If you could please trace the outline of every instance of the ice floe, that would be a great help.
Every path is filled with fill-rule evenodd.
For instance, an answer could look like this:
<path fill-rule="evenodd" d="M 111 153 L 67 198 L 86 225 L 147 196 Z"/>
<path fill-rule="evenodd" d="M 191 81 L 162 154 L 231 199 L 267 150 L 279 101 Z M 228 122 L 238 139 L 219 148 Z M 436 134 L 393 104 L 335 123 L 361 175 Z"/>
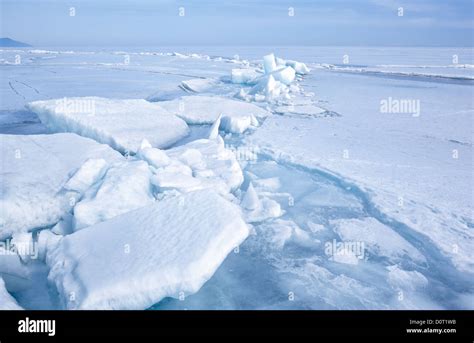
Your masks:
<path fill-rule="evenodd" d="M 312 247 L 319 242 L 311 238 L 307 232 L 299 228 L 297 224 L 289 220 L 277 219 L 264 224 L 263 223 L 259 232 L 264 235 L 265 235 L 267 240 L 277 249 L 281 249 L 288 243 L 293 243 L 303 247 Z"/>
<path fill-rule="evenodd" d="M 175 100 L 159 102 L 160 106 L 164 108 L 173 114 L 183 119 L 189 124 L 213 124 L 221 114 L 221 122 L 220 129 L 228 132 L 237 133 L 242 133 L 250 127 L 258 125 L 258 119 L 267 117 L 270 113 L 264 109 L 256 105 L 244 102 L 216 96 L 184 96 Z"/>
<path fill-rule="evenodd" d="M 442 66 L 398 65 L 334 66 L 318 70 L 316 77 L 304 77 L 311 70 L 303 63 L 270 55 L 251 63 L 234 58 L 188 53 L 140 52 L 93 52 L 87 63 L 83 59 L 85 52 L 25 52 L 7 52 L 25 54 L 24 63 L 8 70 L 11 96 L 4 96 L 0 131 L 20 134 L 33 132 L 24 123 L 31 122 L 45 130 L 33 112 L 18 110 L 27 102 L 51 97 L 95 95 L 113 98 L 145 97 L 155 91 L 150 101 L 171 100 L 182 113 L 201 98 L 193 96 L 188 102 L 176 98 L 194 93 L 209 96 L 201 111 L 206 119 L 185 118 L 186 113 L 169 114 L 173 119 L 195 125 L 182 141 L 173 124 L 148 129 L 149 124 L 139 113 L 143 100 L 130 100 L 130 110 L 116 123 L 74 118 L 67 129 L 113 146 L 122 153 L 133 152 L 126 159 L 105 145 L 102 152 L 84 154 L 83 139 L 57 139 L 58 147 L 26 145 L 17 151 L 10 144 L 2 155 L 2 183 L 5 179 L 10 193 L 0 199 L 9 206 L 1 217 L 0 243 L 37 248 L 39 264 L 25 251 L 0 251 L 0 273 L 9 297 L 25 308 L 54 308 L 58 302 L 46 303 L 43 294 L 55 293 L 55 285 L 66 308 L 155 308 L 391 309 L 468 308 L 472 301 L 472 210 L 470 175 L 472 169 L 470 119 L 469 87 L 462 83 L 473 77 L 465 65 Z M 187 296 L 205 273 L 195 262 L 207 267 L 210 260 L 217 267 L 225 258 L 213 259 L 211 255 L 231 250 L 234 229 L 216 235 L 206 230 L 223 230 L 231 219 L 238 228 L 246 221 L 255 233 L 240 246 L 240 253 L 230 254 L 216 274 L 197 295 Z M 379 100 L 387 95 L 420 99 L 424 107 L 419 118 L 378 113 Z M 228 99 L 233 96 L 281 115 L 259 117 L 247 108 L 234 115 L 215 109 L 217 103 L 229 100 L 229 111 L 245 102 Z M 87 102 L 70 103 L 58 98 L 58 110 L 76 112 L 80 117 L 98 113 L 99 107 Z M 351 249 L 334 250 L 329 259 L 322 244 L 334 242 L 362 242 L 368 259 L 363 259 Z M 36 163 L 8 166 L 11 151 L 20 157 L 38 155 Z M 123 100 L 105 99 L 100 112 L 111 118 L 109 109 L 118 108 Z M 47 76 L 54 72 L 73 82 L 64 89 Z M 191 273 L 183 272 L 182 260 L 200 249 L 202 259 L 188 258 Z M 114 140 L 125 141 L 130 125 L 133 147 L 119 147 Z M 117 64 L 117 55 L 133 55 L 131 65 Z M 292 58 L 309 58 L 305 51 L 292 51 Z M 319 48 L 310 54 L 324 60 L 325 52 Z M 153 304 L 168 295 L 185 301 L 168 300 Z M 78 79 L 77 63 L 87 77 Z M 203 192 L 185 207 L 189 196 Z M 170 145 L 159 145 L 164 133 Z M 128 121 L 144 122 L 145 130 Z M 50 284 L 46 286 L 46 276 L 51 265 Z M 16 173 L 25 175 L 17 185 Z M 38 65 L 33 74 L 24 71 Z M 295 300 L 287 301 L 290 289 Z M 158 101 L 159 112 L 167 113 Z M 36 265 L 44 268 L 38 275 Z M 417 87 L 409 86 L 416 79 Z"/>
<path fill-rule="evenodd" d="M 252 184 L 253 183 L 250 183 L 240 205 L 244 208 L 248 210 L 255 210 L 259 205 L 259 199 L 257 194 Z"/>
<path fill-rule="evenodd" d="M 280 217 L 284 213 L 279 203 L 276 201 L 265 196 L 260 197 L 255 190 L 252 183 L 250 183 L 243 197 L 241 202 L 241 206 L 246 210 L 246 218 L 248 222 L 259 222 L 267 219 Z"/>
<path fill-rule="evenodd" d="M 209 91 L 216 87 L 219 81 L 217 79 L 201 78 L 195 78 L 197 79 L 192 79 L 183 81 L 181 82 L 181 86 L 185 91 L 189 91 L 199 93 Z"/>
<path fill-rule="evenodd" d="M 274 75 L 270 74 L 260 79 L 256 85 L 251 88 L 248 92 L 241 92 L 238 97 L 248 100 L 253 100 L 258 101 L 269 100 L 280 97 L 289 99 L 288 91 L 290 90 L 284 84 L 279 81 L 275 79 Z"/>
<path fill-rule="evenodd" d="M 105 173 L 107 169 L 107 162 L 101 158 L 95 159 L 89 159 L 85 161 L 82 165 L 66 183 L 63 188 L 67 190 L 75 191 L 82 194 L 90 187 L 100 179 L 102 178 Z"/>
<path fill-rule="evenodd" d="M 251 85 L 256 83 L 258 80 L 263 74 L 259 72 L 255 69 L 249 68 L 241 68 L 239 69 L 232 69 L 231 76 L 232 83 L 239 84 L 247 84 Z"/>
<path fill-rule="evenodd" d="M 204 283 L 210 278 L 229 252 L 239 245 L 248 236 L 248 228 L 242 218 L 239 208 L 226 200 L 211 190 L 203 190 L 165 199 L 149 206 L 122 215 L 79 231 L 63 238 L 56 246 L 48 252 L 47 261 L 51 269 L 48 279 L 56 285 L 64 307 L 70 309 L 146 309 L 165 297 L 182 297 L 197 292 Z"/>
<path fill-rule="evenodd" d="M 1 218 L 0 235 L 1 239 L 9 238 L 14 232 L 25 231 L 49 226 L 56 223 L 71 210 L 77 199 L 77 190 L 83 190 L 84 184 L 92 181 L 96 172 L 92 172 L 92 161 L 102 160 L 109 163 L 122 160 L 122 156 L 107 145 L 99 144 L 93 140 L 70 133 L 60 133 L 48 135 L 1 135 L 1 141 L 0 170 L 3 188 L 0 204 Z M 75 190 L 63 189 L 64 185 Z M 84 163 L 87 167 L 81 168 Z M 72 180 L 68 183 L 72 175 Z"/>
<path fill-rule="evenodd" d="M 140 99 L 112 99 L 96 97 L 74 97 L 70 98 L 57 99 L 32 102 L 28 104 L 28 108 L 37 114 L 42 122 L 53 132 L 74 132 L 80 135 L 94 139 L 98 142 L 108 144 L 112 147 L 122 152 L 136 152 L 140 146 L 142 140 L 147 139 L 153 147 L 165 148 L 170 146 L 187 135 L 189 131 L 188 127 L 184 121 L 165 110 L 159 104 Z"/>
<path fill-rule="evenodd" d="M 285 63 L 286 66 L 290 66 L 294 69 L 297 74 L 304 75 L 309 73 L 310 71 L 310 69 L 304 63 L 296 61 L 290 60 L 286 60 Z"/>
<path fill-rule="evenodd" d="M 97 180 L 83 193 L 74 193 L 78 204 L 73 204 L 72 216 L 63 215 L 62 219 L 51 229 L 58 234 L 65 235 L 138 208 L 146 206 L 152 203 L 157 199 L 161 199 L 168 194 L 185 193 L 205 189 L 212 189 L 224 196 L 232 198 L 230 193 L 237 189 L 243 181 L 243 175 L 239 164 L 233 152 L 225 147 L 222 138 L 211 139 L 202 139 L 165 151 L 152 147 L 145 139 L 142 143 L 141 147 L 136 156 L 125 161 L 116 162 L 109 165 L 101 178 Z M 72 183 L 78 178 L 74 175 L 66 184 Z M 80 167 L 78 173 L 85 168 Z M 89 160 L 84 164 L 89 164 Z"/>
<path fill-rule="evenodd" d="M 376 256 L 383 256 L 391 258 L 401 258 L 406 257 L 415 261 L 422 262 L 425 260 L 418 250 L 403 238 L 390 228 L 379 222 L 373 218 L 365 218 L 361 219 L 343 219 L 331 221 L 331 223 L 334 227 L 335 232 L 340 236 L 343 241 L 360 242 L 364 244 L 364 248 Z"/>
<path fill-rule="evenodd" d="M 156 168 L 163 167 L 169 165 L 171 161 L 167 154 L 165 150 L 162 150 L 157 148 L 153 148 L 145 138 L 142 142 L 140 149 L 137 154 L 137 157 L 145 161 L 152 166 Z"/>
<path fill-rule="evenodd" d="M 286 67 L 273 71 L 271 74 L 275 79 L 275 80 L 279 81 L 285 85 L 290 85 L 295 79 L 295 70 L 291 67 Z"/>
<path fill-rule="evenodd" d="M 218 117 L 212 125 L 209 131 L 208 138 L 211 139 L 216 139 L 219 135 L 219 129 L 221 122 L 222 115 L 219 115 Z"/>
<path fill-rule="evenodd" d="M 82 198 L 74 208 L 74 230 L 78 230 L 97 223 L 114 217 L 121 214 L 147 205 L 151 203 L 155 200 L 152 193 L 152 186 L 150 180 L 151 176 L 151 172 L 148 164 L 142 161 L 126 161 L 113 164 L 108 169 L 101 181 L 86 191 Z"/>
<path fill-rule="evenodd" d="M 231 76 L 232 82 L 246 86 L 251 85 L 252 89 L 246 89 L 242 88 L 235 96 L 248 101 L 270 101 L 280 99 L 289 99 L 291 92 L 299 91 L 299 87 L 294 84 L 297 74 L 302 75 L 310 72 L 309 68 L 303 63 L 291 60 L 286 61 L 277 57 L 273 53 L 263 57 L 263 66 L 264 74 L 252 68 L 242 69 L 233 69 Z"/>
<path fill-rule="evenodd" d="M 200 189 L 211 188 L 224 195 L 237 189 L 243 183 L 243 174 L 235 155 L 231 150 L 226 148 L 222 139 L 218 138 L 216 139 L 203 139 L 194 141 L 185 145 L 170 149 L 166 151 L 171 161 L 168 165 L 155 169 L 152 179 L 152 183 L 157 187 L 159 191 L 174 189 L 184 192 Z"/>
<path fill-rule="evenodd" d="M 275 57 L 275 55 L 273 54 L 268 54 L 263 57 L 263 64 L 264 70 L 266 74 L 269 74 L 275 71 L 277 68 Z"/>

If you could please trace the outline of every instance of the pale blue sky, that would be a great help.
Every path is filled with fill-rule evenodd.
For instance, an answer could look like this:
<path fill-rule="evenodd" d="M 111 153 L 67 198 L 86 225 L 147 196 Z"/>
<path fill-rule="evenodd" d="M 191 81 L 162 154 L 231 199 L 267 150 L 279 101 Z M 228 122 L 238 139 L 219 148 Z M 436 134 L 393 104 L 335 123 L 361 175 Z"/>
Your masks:
<path fill-rule="evenodd" d="M 474 0 L 238 0 L 79 0 L 1 0 L 1 37 L 8 37 L 38 46 L 147 46 L 170 45 L 366 45 L 391 46 L 473 46 L 473 36 Z M 404 7 L 404 16 L 398 16 L 398 7 Z M 179 7 L 184 7 L 185 16 L 179 17 Z M 70 7 L 75 7 L 75 16 L 70 16 Z M 288 16 L 290 7 L 294 8 L 294 16 Z"/>

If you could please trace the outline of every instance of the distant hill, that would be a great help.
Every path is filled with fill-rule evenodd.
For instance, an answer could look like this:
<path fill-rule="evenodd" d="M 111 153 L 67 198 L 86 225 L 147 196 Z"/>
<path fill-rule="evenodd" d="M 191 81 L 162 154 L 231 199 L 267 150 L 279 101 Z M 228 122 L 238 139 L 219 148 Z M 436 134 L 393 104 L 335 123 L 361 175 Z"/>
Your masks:
<path fill-rule="evenodd" d="M 21 42 L 13 40 L 9 38 L 0 38 L 0 47 L 30 47 L 31 45 Z"/>

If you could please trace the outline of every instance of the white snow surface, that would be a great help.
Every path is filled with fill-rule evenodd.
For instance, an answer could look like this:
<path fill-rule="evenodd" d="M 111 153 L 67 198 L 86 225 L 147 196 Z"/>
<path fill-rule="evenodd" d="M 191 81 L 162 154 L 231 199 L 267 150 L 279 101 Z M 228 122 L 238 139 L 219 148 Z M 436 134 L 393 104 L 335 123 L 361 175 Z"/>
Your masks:
<path fill-rule="evenodd" d="M 104 159 L 100 158 L 101 159 L 88 159 L 77 171 L 68 181 L 64 186 L 64 189 L 68 190 L 75 191 L 82 194 L 83 193 L 96 182 L 103 177 L 107 169 L 107 163 Z"/>
<path fill-rule="evenodd" d="M 109 219 L 126 212 L 145 206 L 153 202 L 152 186 L 150 182 L 151 172 L 147 163 L 140 161 L 127 161 L 116 163 L 110 166 L 103 178 L 98 184 L 88 190 L 74 208 L 74 229 L 78 230 L 105 220 Z"/>
<path fill-rule="evenodd" d="M 474 236 L 469 226 L 472 209 L 472 138 L 464 137 L 463 132 L 467 130 L 460 119 L 473 113 L 458 113 L 454 120 L 448 115 L 430 119 L 428 113 L 418 119 L 399 115 L 368 114 L 369 120 L 350 114 L 344 117 L 324 117 L 317 120 L 284 116 L 272 116 L 247 140 L 250 146 L 258 146 L 261 151 L 281 162 L 291 162 L 328 173 L 339 180 L 358 186 L 380 211 L 426 236 L 459 268 L 466 271 L 473 271 Z M 457 128 L 458 141 L 467 141 L 466 145 L 452 143 L 445 137 L 455 133 L 439 131 L 441 127 Z M 406 123 L 416 119 L 421 124 L 410 126 Z M 457 151 L 459 158 L 452 157 Z"/>
<path fill-rule="evenodd" d="M 274 80 L 276 80 L 281 82 L 286 85 L 290 85 L 295 79 L 295 70 L 291 67 L 287 66 L 289 67 L 284 67 L 277 69 L 270 74 L 276 79 Z"/>
<path fill-rule="evenodd" d="M 281 82 L 275 79 L 274 73 L 268 75 L 261 78 L 256 85 L 255 85 L 247 92 L 244 91 L 240 96 L 244 99 L 251 101 L 251 100 L 258 101 L 277 99 L 281 97 L 284 98 L 289 98 L 288 92 L 289 90 L 287 86 Z"/>
<path fill-rule="evenodd" d="M 231 75 L 231 79 L 233 83 L 238 84 L 248 84 L 250 85 L 256 83 L 259 78 L 264 74 L 257 72 L 257 70 L 249 68 L 240 68 L 238 69 L 232 69 Z"/>
<path fill-rule="evenodd" d="M 98 142 L 108 144 L 112 147 L 122 152 L 136 152 L 140 146 L 141 140 L 146 139 L 155 147 L 165 148 L 170 146 L 187 135 L 189 130 L 185 122 L 171 114 L 156 103 L 151 103 L 142 99 L 114 99 L 95 97 L 74 97 L 70 98 L 36 101 L 28 104 L 28 109 L 36 113 L 42 122 L 53 132 L 74 132 L 80 135 L 94 139 Z"/>
<path fill-rule="evenodd" d="M 238 208 L 211 190 L 203 190 L 165 199 L 152 205 L 130 212 L 64 237 L 57 246 L 48 252 L 47 261 L 51 269 L 48 279 L 56 285 L 65 308 L 72 309 L 146 309 L 165 297 L 179 297 L 195 293 L 210 278 L 229 252 L 240 244 L 248 236 L 248 228 L 244 221 Z"/>
<path fill-rule="evenodd" d="M 309 73 L 310 71 L 310 69 L 304 63 L 296 61 L 291 60 L 287 60 L 286 63 L 287 66 L 291 66 L 295 71 L 297 74 L 304 75 Z"/>
<path fill-rule="evenodd" d="M 7 289 L 21 307 L 29 309 L 57 309 L 57 284 L 63 305 L 71 308 L 94 307 L 176 309 L 473 309 L 473 300 L 472 139 L 473 64 L 471 48 L 281 47 L 261 65 L 268 47 L 202 47 L 199 52 L 176 48 L 179 53 L 137 49 L 89 51 L 34 49 L 0 49 L 0 67 L 7 77 L 1 79 L 0 132 L 2 178 L 0 243 L 38 244 L 39 261 L 26 253 L 0 254 L 0 272 Z M 194 272 L 191 280 L 175 270 L 183 257 L 163 256 L 174 270 L 155 282 L 154 258 L 162 257 L 153 243 L 175 231 L 192 212 L 214 230 L 214 216 L 220 218 L 221 200 L 239 212 L 240 219 L 251 223 L 252 233 L 235 252 L 215 262 L 217 270 L 193 296 L 184 290 L 185 299 L 156 300 L 163 294 L 182 299 L 179 285 L 166 287 L 162 280 L 195 286 Z M 56 99 L 61 120 L 72 128 L 47 128 L 26 105 L 35 100 Z M 166 112 L 190 134 L 180 136 L 168 121 L 148 134 L 149 122 L 135 111 L 144 107 L 158 109 L 160 122 Z M 329 242 L 364 242 L 367 259 L 362 259 L 349 249 L 330 257 L 324 250 Z M 177 213 L 187 196 L 213 191 L 220 202 L 207 212 L 208 201 L 193 201 L 186 213 Z M 381 101 L 420 101 L 417 112 L 382 111 Z M 133 152 L 127 159 L 109 147 L 69 133 L 54 141 L 51 131 L 73 131 L 110 145 L 121 152 Z M 226 117 L 226 111 L 242 104 L 278 115 L 250 116 L 248 108 Z M 91 220 L 75 233 L 75 208 L 84 204 L 83 221 Z M 163 222 L 166 215 L 172 229 L 150 230 L 143 222 Z M 244 209 L 244 200 L 249 183 L 254 186 L 253 209 Z M 184 121 L 178 118 L 201 102 L 201 110 Z M 187 241 L 175 241 L 192 253 L 200 248 Z M 170 113 L 161 106 L 169 101 L 183 113 Z M 115 143 L 133 137 L 133 150 Z M 55 263 L 48 284 L 46 259 Z M 91 94 L 101 98 L 102 107 L 87 101 Z M 226 212 L 224 223 L 237 219 L 234 213 Z M 219 250 L 223 245 L 209 238 L 206 242 Z M 38 143 L 39 132 L 52 141 Z M 351 62 L 341 65 L 341 57 L 347 54 Z M 287 301 L 289 289 L 295 294 L 294 301 Z M 129 64 L 123 64 L 124 54 L 132 57 Z M 156 144 L 168 136 L 170 145 Z M 19 151 L 22 161 L 10 161 Z M 163 203 L 168 211 L 153 211 Z M 16 55 L 20 55 L 23 63 L 14 65 Z M 455 53 L 460 62 L 456 64 L 450 59 Z M 45 124 L 57 124 L 55 116 Z M 137 98 L 160 102 L 149 104 Z M 132 242 L 142 244 L 137 252 Z"/>
<path fill-rule="evenodd" d="M 222 115 L 220 129 L 229 132 L 238 133 L 242 133 L 251 126 L 258 126 L 258 119 L 265 118 L 271 114 L 264 109 L 254 104 L 222 97 L 214 96 L 184 96 L 174 100 L 159 102 L 160 106 L 164 108 L 173 114 L 182 118 L 189 124 L 213 124 L 221 114 Z"/>
<path fill-rule="evenodd" d="M 237 189 L 243 183 L 243 176 L 241 168 L 233 152 L 225 147 L 223 140 L 219 137 L 216 139 L 202 139 L 194 141 L 185 145 L 167 150 L 167 155 L 172 159 L 169 164 L 155 170 L 152 182 L 160 190 L 178 189 L 179 191 L 184 192 L 200 189 L 211 188 L 223 195 L 225 195 Z"/>
<path fill-rule="evenodd" d="M 90 139 L 81 137 L 72 133 L 59 133 L 47 135 L 1 135 L 0 171 L 2 183 L 2 192 L 0 200 L 1 221 L 0 232 L 0 237 L 4 239 L 19 231 L 26 231 L 55 224 L 67 213 L 72 210 L 71 198 L 77 199 L 77 192 L 63 189 L 72 175 L 91 159 L 101 159 L 108 162 L 119 161 L 123 159 L 121 155 L 106 145 L 100 144 Z"/>

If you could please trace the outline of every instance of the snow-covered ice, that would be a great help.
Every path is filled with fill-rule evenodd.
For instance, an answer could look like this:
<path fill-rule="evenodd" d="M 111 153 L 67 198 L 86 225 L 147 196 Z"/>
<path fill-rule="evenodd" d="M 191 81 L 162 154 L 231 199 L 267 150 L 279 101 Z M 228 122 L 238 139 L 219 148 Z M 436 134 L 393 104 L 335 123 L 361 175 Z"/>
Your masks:
<path fill-rule="evenodd" d="M 154 147 L 164 148 L 170 146 L 187 135 L 189 130 L 185 122 L 169 113 L 158 104 L 139 99 L 111 99 L 95 97 L 78 97 L 41 101 L 36 101 L 28 104 L 28 108 L 37 114 L 42 122 L 53 132 L 74 132 L 80 135 L 94 139 L 99 142 L 107 144 L 122 152 L 136 152 L 143 139 L 147 139 Z"/>
<path fill-rule="evenodd" d="M 202 139 L 174 148 L 167 150 L 167 154 L 172 160 L 169 164 L 161 168 L 155 169 L 152 181 L 160 190 L 170 189 L 177 189 L 183 192 L 199 189 L 211 188 L 224 195 L 237 189 L 243 183 L 243 177 L 241 168 L 234 153 L 230 150 L 226 148 L 222 139 Z"/>
<path fill-rule="evenodd" d="M 259 199 L 257 194 L 252 184 L 253 183 L 250 183 L 244 196 L 242 200 L 241 204 L 244 209 L 251 210 L 256 210 L 259 205 Z"/>
<path fill-rule="evenodd" d="M 291 67 L 283 67 L 272 72 L 271 74 L 275 79 L 276 80 L 281 82 L 286 85 L 289 85 L 294 81 L 295 77 L 295 70 Z"/>
<path fill-rule="evenodd" d="M 291 90 L 300 90 L 293 84 L 298 73 L 299 76 L 306 74 L 310 71 L 304 63 L 290 60 L 289 62 L 277 57 L 272 53 L 263 57 L 263 65 L 264 75 L 255 69 L 233 69 L 231 75 L 232 83 L 254 86 L 250 89 L 241 89 L 236 97 L 249 101 L 279 100 L 277 98 L 290 98 L 289 94 Z"/>
<path fill-rule="evenodd" d="M 250 183 L 243 197 L 241 202 L 241 206 L 246 210 L 246 217 L 248 222 L 259 222 L 263 221 L 267 219 L 280 217 L 283 213 L 280 204 L 276 201 L 272 199 L 265 197 L 260 198 L 254 188 L 252 183 Z"/>
<path fill-rule="evenodd" d="M 471 145 L 454 144 L 434 127 L 425 126 L 425 133 L 421 132 L 416 125 L 414 129 L 406 127 L 408 119 L 406 117 L 388 118 L 380 115 L 369 120 L 374 127 L 358 123 L 359 119 L 334 117 L 321 118 L 316 122 L 301 118 L 294 118 L 283 116 L 274 116 L 266 120 L 264 124 L 249 140 L 278 160 L 301 164 L 307 167 L 320 169 L 330 173 L 344 182 L 354 182 L 364 191 L 381 211 L 428 237 L 457 265 L 466 271 L 473 270 L 472 257 L 474 237 L 470 231 L 471 195 L 472 160 L 470 156 Z M 454 126 L 458 124 L 447 117 L 437 117 L 438 125 Z M 459 121 L 458 141 L 470 141 L 463 133 L 465 130 Z M 386 127 L 390 122 L 390 140 L 387 140 L 387 131 L 375 129 Z M 457 151 L 460 158 L 452 158 Z M 419 118 L 423 122 L 429 119 Z M 279 137 L 277 144 L 274 137 Z"/>
<path fill-rule="evenodd" d="M 78 192 L 78 193 L 82 194 L 90 187 L 95 183 L 102 178 L 107 170 L 107 162 L 101 158 L 96 159 L 89 159 L 85 161 L 63 187 L 64 189 Z"/>
<path fill-rule="evenodd" d="M 218 82 L 219 81 L 215 79 L 199 78 L 195 78 L 197 79 L 192 79 L 183 81 L 182 80 L 181 85 L 185 90 L 193 92 L 200 93 L 212 90 L 213 88 L 217 86 Z"/>
<path fill-rule="evenodd" d="M 40 49 L 0 49 L 0 67 L 7 77 L 1 79 L 0 133 L 2 177 L 0 247 L 0 276 L 4 281 L 0 301 L 29 309 L 87 308 L 218 309 L 472 309 L 473 290 L 472 179 L 473 49 L 439 48 L 278 47 L 270 55 L 267 47 L 203 47 L 163 49 Z M 414 104 L 408 112 L 392 104 Z M 18 247 L 36 247 L 35 255 Z M 350 64 L 341 60 L 345 54 L 350 55 Z M 23 63 L 13 64 L 18 54 Z M 450 60 L 456 54 L 460 63 Z"/>
<path fill-rule="evenodd" d="M 213 124 L 220 115 L 221 117 L 221 129 L 227 132 L 238 133 L 242 133 L 250 127 L 259 125 L 258 120 L 268 117 L 270 113 L 264 109 L 256 105 L 223 97 L 211 96 L 184 96 L 179 99 L 159 102 L 160 106 L 173 114 L 182 118 L 189 124 Z"/>
<path fill-rule="evenodd" d="M 67 188 L 74 188 L 81 189 L 83 185 L 72 174 L 85 174 L 86 170 L 81 170 L 83 164 L 90 165 L 91 160 L 98 159 L 109 162 L 120 161 L 123 157 L 107 145 L 99 144 L 93 140 L 70 133 L 60 133 L 48 135 L 0 135 L 1 148 L 1 168 L 2 192 L 0 200 L 1 221 L 0 236 L 3 240 L 18 231 L 26 231 L 49 226 L 56 223 L 71 210 L 75 203 L 78 191 Z M 72 175 L 73 180 L 68 183 Z"/>
<path fill-rule="evenodd" d="M 253 95 L 253 98 L 244 93 L 241 95 L 244 99 L 248 99 L 252 100 L 253 99 L 257 101 L 260 100 L 266 100 L 283 96 L 287 93 L 287 87 L 279 81 L 276 80 L 273 74 L 264 77 L 260 79 L 256 85 L 252 87 L 248 93 L 249 95 Z"/>
<path fill-rule="evenodd" d="M 74 207 L 74 229 L 78 230 L 96 223 L 107 220 L 116 216 L 147 205 L 154 201 L 151 182 L 150 183 L 151 173 L 148 164 L 142 161 L 127 161 L 116 163 L 110 166 L 101 180 L 86 191 L 83 196 Z"/>
<path fill-rule="evenodd" d="M 49 278 L 57 287 L 64 305 L 67 309 L 146 309 L 165 297 L 179 298 L 197 292 L 204 283 L 210 278 L 229 252 L 241 244 L 248 234 L 248 229 L 237 206 L 232 204 L 211 190 L 205 190 L 168 198 L 154 204 L 87 228 L 63 238 L 56 247 L 48 251 L 47 260 L 51 270 Z"/>
<path fill-rule="evenodd" d="M 231 75 L 231 79 L 233 83 L 240 84 L 248 84 L 250 85 L 256 83 L 258 79 L 262 76 L 262 73 L 257 72 L 255 69 L 248 68 L 244 69 L 240 68 L 241 69 L 232 69 Z"/>
<path fill-rule="evenodd" d="M 309 73 L 310 71 L 310 69 L 304 63 L 296 61 L 290 60 L 286 60 L 285 63 L 287 66 L 291 66 L 295 71 L 297 74 L 304 75 Z"/>

